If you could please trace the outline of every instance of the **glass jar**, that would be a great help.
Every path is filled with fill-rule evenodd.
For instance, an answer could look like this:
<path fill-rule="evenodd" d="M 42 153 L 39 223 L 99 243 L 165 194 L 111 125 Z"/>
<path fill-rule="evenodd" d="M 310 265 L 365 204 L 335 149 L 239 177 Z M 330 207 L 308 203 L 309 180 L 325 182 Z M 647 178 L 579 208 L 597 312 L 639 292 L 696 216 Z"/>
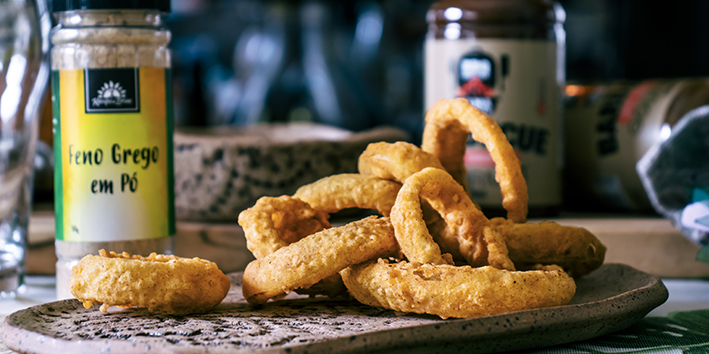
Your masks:
<path fill-rule="evenodd" d="M 656 214 L 636 168 L 637 163 L 651 148 L 667 139 L 675 126 L 685 114 L 696 108 L 709 104 L 709 78 L 690 78 L 652 79 L 641 81 L 617 81 L 597 83 L 571 83 L 565 87 L 565 110 L 564 121 L 566 157 L 565 186 L 568 207 L 575 210 L 597 212 L 607 211 L 652 214 Z"/>
<path fill-rule="evenodd" d="M 28 226 L 33 206 L 33 194 L 39 115 L 49 79 L 48 43 L 49 15 L 43 1 L 19 0 L 17 1 L 0 1 L 0 298 L 13 297 L 24 291 L 25 264 L 28 244 Z"/>
<path fill-rule="evenodd" d="M 86 254 L 96 254 L 100 249 L 146 255 L 152 252 L 171 254 L 175 230 L 173 172 L 173 141 L 171 63 L 168 45 L 172 35 L 163 25 L 163 15 L 170 11 L 169 0 L 95 2 L 55 0 L 53 10 L 57 25 L 50 34 L 53 47 L 51 51 L 55 169 L 55 197 L 57 272 L 57 294 L 60 299 L 70 297 L 69 282 L 72 267 Z"/>
<path fill-rule="evenodd" d="M 558 213 L 562 204 L 562 171 L 561 92 L 565 79 L 565 33 L 563 29 L 565 14 L 560 5 L 548 0 L 447 0 L 434 3 L 427 14 L 428 32 L 425 43 L 424 73 L 425 87 L 425 110 L 439 99 L 464 97 L 498 122 L 520 159 L 528 188 L 530 217 L 552 216 Z M 494 163 L 483 145 L 469 139 L 465 155 L 466 179 L 473 199 L 484 211 L 487 216 L 504 216 L 500 188 L 495 179 Z"/>

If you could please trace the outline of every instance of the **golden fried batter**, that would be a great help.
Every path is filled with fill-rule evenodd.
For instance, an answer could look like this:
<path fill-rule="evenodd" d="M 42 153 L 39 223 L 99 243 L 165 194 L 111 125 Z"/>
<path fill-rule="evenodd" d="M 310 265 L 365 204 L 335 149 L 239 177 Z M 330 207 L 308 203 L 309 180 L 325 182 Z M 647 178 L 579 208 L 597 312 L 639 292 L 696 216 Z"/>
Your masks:
<path fill-rule="evenodd" d="M 221 302 L 226 296 L 230 287 L 230 281 L 215 263 L 197 258 L 188 259 L 169 255 L 159 255 L 152 253 L 148 257 L 132 256 L 126 253 L 118 254 L 101 250 L 98 255 L 87 255 L 74 267 L 70 283 L 71 293 L 88 308 L 94 303 L 101 304 L 100 310 L 105 313 L 110 306 L 147 308 L 151 312 L 156 311 L 173 314 L 182 314 L 206 312 Z"/>
<path fill-rule="evenodd" d="M 496 266 L 514 270 L 514 265 L 507 258 L 505 244 L 491 249 L 498 254 L 489 254 L 487 241 L 498 243 L 504 243 L 500 237 L 490 231 L 485 236 L 483 228 L 489 220 L 476 207 L 460 185 L 443 169 L 425 168 L 406 179 L 397 197 L 391 216 L 397 239 L 402 251 L 409 261 L 421 263 L 452 264 L 451 258 L 441 254 L 441 250 L 431 234 L 424 220 L 421 199 L 426 200 L 433 210 L 437 211 L 446 224 L 445 230 L 438 230 L 439 237 L 446 240 L 442 245 L 455 249 L 473 266 L 490 265 L 488 257 L 492 257 L 497 261 Z"/>
<path fill-rule="evenodd" d="M 330 227 L 328 220 L 328 213 L 312 209 L 306 202 L 289 196 L 279 197 L 261 197 L 254 206 L 241 212 L 238 218 L 239 225 L 243 228 L 247 243 L 247 247 L 258 260 L 274 252 L 278 249 L 314 233 Z"/>
<path fill-rule="evenodd" d="M 365 304 L 405 312 L 424 313 L 437 315 L 443 318 L 467 318 L 493 315 L 522 310 L 563 305 L 567 304 L 575 294 L 576 288 L 575 281 L 558 267 L 550 266 L 524 272 L 501 270 L 489 266 L 474 268 L 467 266 L 458 267 L 450 265 L 421 264 L 404 262 L 390 263 L 383 258 L 349 267 L 340 272 L 345 283 L 351 294 L 359 301 Z"/>
<path fill-rule="evenodd" d="M 247 301 L 254 304 L 262 303 L 299 288 L 306 288 L 332 275 L 349 266 L 374 258 L 392 255 L 398 250 L 393 229 L 387 217 L 378 218 L 373 216 L 338 227 L 334 227 L 315 233 L 248 264 L 243 274 L 243 294 Z"/>
<path fill-rule="evenodd" d="M 465 179 L 466 171 L 464 163 L 465 144 L 470 133 L 475 141 L 485 144 L 495 164 L 495 179 L 500 184 L 503 201 L 503 206 L 508 212 L 508 219 L 520 223 L 526 221 L 528 199 L 526 182 L 522 174 L 520 163 L 512 147 L 497 122 L 471 104 L 466 98 L 442 99 L 436 102 L 429 110 L 426 115 L 426 124 L 422 140 L 422 149 L 436 156 L 448 172 L 462 185 L 467 188 Z"/>
<path fill-rule="evenodd" d="M 401 183 L 408 177 L 424 168 L 429 167 L 444 169 L 443 166 L 437 157 L 412 144 L 402 141 L 394 143 L 381 142 L 375 143 L 370 143 L 366 149 L 360 156 L 358 162 L 358 169 L 361 174 L 375 176 L 384 179 L 392 180 Z"/>
<path fill-rule="evenodd" d="M 313 209 L 328 213 L 332 213 L 349 208 L 371 209 L 376 210 L 383 216 L 388 216 L 393 205 L 401 185 L 396 182 L 375 177 L 358 174 L 340 174 L 323 178 L 317 181 L 299 188 L 293 196 L 308 203 Z"/>
<path fill-rule="evenodd" d="M 561 266 L 573 277 L 579 277 L 589 273 L 602 265 L 605 257 L 606 248 L 594 235 L 584 228 L 560 225 L 554 222 L 526 223 L 518 224 L 502 218 L 492 218 L 489 223 L 490 227 L 495 228 L 503 237 L 507 245 L 510 259 L 520 268 L 526 268 L 535 264 L 555 264 Z"/>

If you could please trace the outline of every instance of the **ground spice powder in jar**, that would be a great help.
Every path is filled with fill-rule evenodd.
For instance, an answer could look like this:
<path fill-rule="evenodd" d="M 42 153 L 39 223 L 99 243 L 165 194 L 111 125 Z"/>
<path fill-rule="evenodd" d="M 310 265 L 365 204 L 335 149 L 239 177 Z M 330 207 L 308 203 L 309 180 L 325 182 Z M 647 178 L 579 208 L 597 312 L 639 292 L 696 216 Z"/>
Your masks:
<path fill-rule="evenodd" d="M 71 297 L 68 284 L 72 266 L 86 254 L 96 254 L 100 249 L 146 255 L 152 252 L 171 254 L 175 229 L 173 173 L 171 64 L 168 46 L 172 34 L 163 27 L 162 17 L 170 10 L 169 1 L 115 1 L 57 0 L 52 2 L 54 15 L 57 23 L 51 34 L 53 48 L 51 53 L 55 168 L 55 198 L 57 273 L 57 293 L 59 298 Z"/>
<path fill-rule="evenodd" d="M 429 28 L 425 44 L 424 71 L 426 111 L 439 99 L 463 97 L 497 121 L 520 158 L 528 188 L 530 217 L 553 216 L 559 212 L 562 202 L 562 170 L 561 93 L 564 83 L 564 11 L 559 5 L 547 0 L 445 0 L 434 3 L 427 14 Z M 494 163 L 484 146 L 469 139 L 465 155 L 466 178 L 473 200 L 490 216 L 505 216 L 499 185 L 495 180 Z"/>

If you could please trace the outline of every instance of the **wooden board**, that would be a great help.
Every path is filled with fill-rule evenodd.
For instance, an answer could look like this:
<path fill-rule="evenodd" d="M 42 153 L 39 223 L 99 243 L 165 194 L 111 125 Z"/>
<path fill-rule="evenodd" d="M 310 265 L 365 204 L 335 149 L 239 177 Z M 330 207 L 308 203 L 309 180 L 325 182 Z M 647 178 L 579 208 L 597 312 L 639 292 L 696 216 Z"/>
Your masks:
<path fill-rule="evenodd" d="M 655 217 L 601 217 L 585 216 L 583 217 L 566 217 L 553 219 L 561 224 L 583 227 L 595 234 L 603 244 L 607 246 L 606 263 L 623 263 L 647 273 L 662 277 L 675 278 L 709 278 L 709 264 L 694 261 L 700 247 L 688 240 L 666 219 Z M 216 262 L 224 272 L 233 272 L 240 271 L 254 258 L 247 249 L 242 229 L 236 224 L 217 224 L 178 222 L 175 244 L 175 254 L 184 257 L 199 257 Z M 44 211 L 33 214 L 30 223 L 30 246 L 27 257 L 27 269 L 30 274 L 54 274 L 56 258 L 54 251 L 54 217 L 52 212 Z M 541 220 L 531 220 L 528 222 L 537 222 Z"/>
<path fill-rule="evenodd" d="M 565 218 L 556 220 L 559 224 L 584 227 L 593 233 L 603 244 L 607 246 L 606 263 L 622 263 L 630 265 L 635 268 L 654 275 L 667 278 L 704 278 L 709 277 L 709 263 L 698 262 L 695 259 L 700 247 L 687 239 L 673 226 L 669 220 L 661 218 L 605 218 Z"/>

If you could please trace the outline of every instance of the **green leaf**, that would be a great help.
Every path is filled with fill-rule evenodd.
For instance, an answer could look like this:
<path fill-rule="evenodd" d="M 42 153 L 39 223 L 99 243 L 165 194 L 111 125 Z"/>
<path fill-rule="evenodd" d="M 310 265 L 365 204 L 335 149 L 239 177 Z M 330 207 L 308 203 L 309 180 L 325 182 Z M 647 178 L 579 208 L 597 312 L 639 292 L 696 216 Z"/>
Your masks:
<path fill-rule="evenodd" d="M 667 318 L 675 322 L 677 325 L 688 328 L 692 331 L 705 336 L 709 337 L 709 309 L 704 309 L 702 310 L 672 312 L 668 314 Z"/>
<path fill-rule="evenodd" d="M 674 351 L 681 351 L 685 354 L 709 354 L 709 310 L 695 310 L 697 311 L 673 312 L 667 317 L 647 317 L 625 330 L 588 340 L 539 350 L 533 353 L 579 353 L 592 354 L 623 353 L 644 354 Z"/>

